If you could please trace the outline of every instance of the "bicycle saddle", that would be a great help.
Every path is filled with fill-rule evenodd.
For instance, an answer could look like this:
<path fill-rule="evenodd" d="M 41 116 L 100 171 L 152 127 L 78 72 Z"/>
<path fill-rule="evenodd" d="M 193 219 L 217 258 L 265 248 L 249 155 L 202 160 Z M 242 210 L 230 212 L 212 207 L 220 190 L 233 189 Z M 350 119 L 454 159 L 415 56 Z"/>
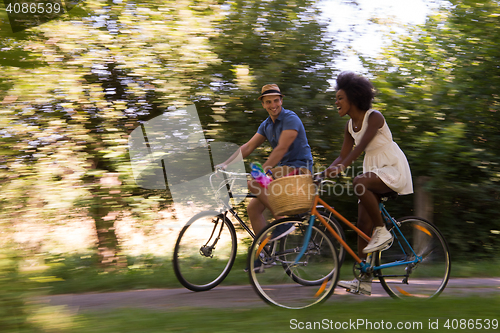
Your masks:
<path fill-rule="evenodd" d="M 399 198 L 398 197 L 398 193 L 394 191 L 390 191 L 385 193 L 379 194 L 378 195 L 380 199 L 380 200 L 385 201 L 395 199 Z"/>

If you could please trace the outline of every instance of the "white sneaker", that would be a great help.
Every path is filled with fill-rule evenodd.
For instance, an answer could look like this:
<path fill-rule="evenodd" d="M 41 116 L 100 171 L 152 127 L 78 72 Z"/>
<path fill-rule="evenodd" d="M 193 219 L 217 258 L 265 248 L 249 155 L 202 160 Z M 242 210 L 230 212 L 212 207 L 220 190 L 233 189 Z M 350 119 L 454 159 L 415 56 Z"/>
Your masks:
<path fill-rule="evenodd" d="M 347 292 L 349 292 L 355 294 L 363 294 L 369 296 L 371 295 L 372 281 L 373 277 L 368 278 L 368 279 L 361 281 L 357 279 L 350 281 L 339 281 L 337 285 L 343 288 L 346 288 Z"/>
<path fill-rule="evenodd" d="M 363 253 L 368 253 L 382 250 L 383 249 L 389 244 L 390 244 L 393 238 L 392 234 L 387 230 L 385 226 L 381 227 L 376 227 L 374 231 L 370 241 L 367 246 L 363 249 Z"/>

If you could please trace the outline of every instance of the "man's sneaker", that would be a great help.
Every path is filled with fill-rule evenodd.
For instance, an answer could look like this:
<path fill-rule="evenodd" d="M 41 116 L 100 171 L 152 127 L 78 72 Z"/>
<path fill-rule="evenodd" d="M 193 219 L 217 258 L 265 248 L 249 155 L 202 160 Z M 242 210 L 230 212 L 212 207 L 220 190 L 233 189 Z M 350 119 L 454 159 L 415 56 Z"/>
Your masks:
<path fill-rule="evenodd" d="M 361 281 L 357 279 L 350 281 L 339 281 L 337 285 L 343 288 L 346 288 L 346 291 L 355 294 L 363 294 L 369 296 L 371 295 L 372 281 L 372 277 L 368 278 L 368 279 Z"/>
<path fill-rule="evenodd" d="M 270 268 L 276 265 L 276 262 L 268 263 L 270 264 L 265 264 L 260 260 L 255 260 L 254 263 L 254 269 L 253 269 L 255 273 L 263 273 L 265 269 L 266 268 Z M 248 267 L 244 269 L 244 272 L 249 272 L 249 268 Z"/>
<path fill-rule="evenodd" d="M 383 249 L 388 245 L 390 244 L 393 238 L 392 234 L 387 230 L 385 226 L 381 226 L 383 227 L 376 227 L 374 231 L 370 241 L 367 246 L 363 249 L 363 253 L 368 253 L 382 250 Z"/>
<path fill-rule="evenodd" d="M 261 260 L 258 259 L 254 261 L 254 269 L 253 267 L 254 272 L 259 273 L 265 272 L 264 271 L 264 266 Z M 244 270 L 245 273 L 249 272 L 249 267 L 246 267 Z"/>
<path fill-rule="evenodd" d="M 275 241 L 287 235 L 295 230 L 295 227 L 293 223 L 286 223 L 288 224 L 284 224 L 277 226 L 273 232 L 272 232 L 270 241 Z"/>

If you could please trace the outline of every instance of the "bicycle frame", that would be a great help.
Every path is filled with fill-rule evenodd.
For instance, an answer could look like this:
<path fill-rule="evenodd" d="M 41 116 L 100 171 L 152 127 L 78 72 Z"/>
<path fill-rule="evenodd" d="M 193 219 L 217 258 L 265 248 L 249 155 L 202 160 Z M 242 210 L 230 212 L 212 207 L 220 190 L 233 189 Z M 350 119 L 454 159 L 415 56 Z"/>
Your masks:
<path fill-rule="evenodd" d="M 314 222 L 314 218 L 317 217 L 341 245 L 355 260 L 360 266 L 362 272 L 366 272 L 370 268 L 374 271 L 380 270 L 386 268 L 420 262 L 423 258 L 417 255 L 398 227 L 397 223 L 389 214 L 385 208 L 383 203 L 379 204 L 381 213 L 387 224 L 394 236 L 394 241 L 398 242 L 403 252 L 407 252 L 402 248 L 401 243 L 406 244 L 413 254 L 415 259 L 408 261 L 398 261 L 371 267 L 371 264 L 365 262 L 359 258 L 356 254 L 339 235 L 325 220 L 317 210 L 316 207 L 320 202 L 326 209 L 332 213 L 345 224 L 354 231 L 361 237 L 367 241 L 370 242 L 370 237 L 368 236 L 339 213 L 320 198 L 319 195 L 316 195 L 311 212 L 311 215 L 308 229 L 305 236 L 304 244 L 308 243 L 310 238 L 310 231 Z M 297 263 L 301 258 L 303 254 L 301 251 L 295 261 Z M 305 252 L 306 245 L 303 245 L 303 251 Z"/>
<path fill-rule="evenodd" d="M 402 249 L 401 242 L 404 242 L 408 247 L 416 259 L 409 261 L 398 261 L 391 263 L 383 264 L 379 266 L 374 266 L 373 269 L 374 271 L 382 269 L 396 266 L 405 265 L 422 261 L 422 256 L 418 256 L 407 240 L 405 236 L 404 236 L 399 228 L 397 221 L 392 218 L 387 211 L 382 202 L 379 205 L 381 213 L 386 222 L 389 229 L 394 235 L 394 241 L 398 241 L 399 245 L 401 248 L 402 252 L 406 253 L 403 247 Z M 419 229 L 427 233 L 429 232 L 423 228 Z"/>
<path fill-rule="evenodd" d="M 221 214 L 224 213 L 225 218 L 228 212 L 232 213 L 231 214 L 253 239 L 255 238 L 255 235 L 249 227 L 239 216 L 229 203 L 228 201 L 224 200 L 220 197 L 220 192 L 222 188 L 226 188 L 230 200 L 234 198 L 253 198 L 257 196 L 249 193 L 245 195 L 234 195 L 231 189 L 238 178 L 237 177 L 249 176 L 249 174 L 244 174 L 234 173 L 223 171 L 215 171 L 210 177 L 210 183 L 216 197 L 216 201 L 220 204 L 221 208 L 220 209 Z M 218 172 L 222 173 L 224 179 L 217 188 L 213 185 L 212 177 Z M 229 174 L 232 178 L 227 179 Z"/>
<path fill-rule="evenodd" d="M 389 229 L 393 233 L 394 241 L 398 242 L 403 253 L 406 253 L 401 244 L 406 244 L 415 258 L 409 261 L 407 260 L 388 263 L 372 267 L 370 263 L 364 262 L 349 246 L 333 228 L 326 221 L 317 210 L 318 205 L 320 204 L 334 215 L 351 229 L 368 242 L 371 238 L 349 221 L 332 207 L 319 197 L 319 193 L 315 197 L 308 228 L 304 240 L 304 245 L 295 260 L 295 264 L 299 262 L 306 250 L 305 244 L 309 242 L 311 235 L 311 230 L 316 216 L 320 221 L 342 246 L 354 259 L 360 266 L 362 272 L 366 272 L 369 270 L 377 271 L 386 268 L 420 262 L 423 258 L 417 255 L 407 240 L 399 229 L 397 221 L 392 218 L 385 208 L 384 204 L 381 202 L 379 206 L 380 211 Z M 226 200 L 222 200 L 219 195 L 220 191 L 223 187 L 227 188 L 229 199 L 241 197 L 232 193 L 231 189 L 236 178 L 227 179 L 227 175 L 240 176 L 244 174 L 236 174 L 223 171 L 224 180 L 216 190 L 212 183 L 212 179 L 210 179 L 213 188 L 218 200 L 221 205 L 221 210 L 227 217 L 227 212 L 231 213 L 239 223 L 249 234 L 255 240 L 255 235 L 243 220 L 238 215 Z M 256 197 L 252 194 L 248 194 L 244 197 Z M 264 247 L 267 242 L 263 242 L 260 247 Z"/>
<path fill-rule="evenodd" d="M 245 222 L 241 219 L 237 213 L 233 208 L 229 207 L 224 214 L 225 214 L 226 217 L 228 212 L 230 212 L 232 215 L 238 222 L 248 233 L 252 238 L 253 239 L 255 239 L 255 235 Z M 247 195 L 246 197 L 251 198 L 256 197 L 252 195 Z"/>
<path fill-rule="evenodd" d="M 362 261 L 340 236 L 326 221 L 317 210 L 316 207 L 319 202 L 325 208 L 335 215 L 339 219 L 350 228 L 354 230 L 358 235 L 364 239 L 369 242 L 371 238 L 368 236 L 339 213 L 335 209 L 330 206 L 317 195 L 316 195 L 311 212 L 311 216 L 310 225 L 312 225 L 314 221 L 314 217 L 317 217 L 321 222 L 344 248 L 355 260 L 357 262 L 361 264 Z M 306 245 L 309 241 L 309 239 L 306 239 Z"/>

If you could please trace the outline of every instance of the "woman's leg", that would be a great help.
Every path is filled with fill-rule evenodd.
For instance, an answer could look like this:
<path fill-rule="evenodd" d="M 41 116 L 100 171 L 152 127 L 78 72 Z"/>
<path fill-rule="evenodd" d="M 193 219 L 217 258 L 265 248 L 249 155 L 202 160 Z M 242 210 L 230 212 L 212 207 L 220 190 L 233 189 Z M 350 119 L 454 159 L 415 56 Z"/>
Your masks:
<path fill-rule="evenodd" d="M 364 258 L 363 252 L 375 250 L 391 239 L 390 235 L 385 228 L 380 211 L 379 208 L 379 194 L 390 192 L 391 190 L 375 173 L 369 172 L 356 177 L 353 181 L 355 192 L 359 199 L 358 210 L 358 224 L 360 229 L 368 235 L 372 235 L 372 240 L 367 248 L 368 243 L 359 237 L 358 238 L 358 251 L 360 258 Z M 379 232 L 383 231 L 384 236 L 376 237 L 372 230 L 376 227 L 384 227 Z"/>
<path fill-rule="evenodd" d="M 371 235 L 373 230 L 373 223 L 371 218 L 362 204 L 359 201 L 358 206 L 358 220 L 357 227 L 367 235 Z M 358 256 L 363 260 L 367 255 L 363 253 L 363 249 L 367 246 L 368 242 L 362 237 L 358 236 L 358 241 L 357 245 L 358 251 Z"/>
<path fill-rule="evenodd" d="M 361 205 L 362 205 L 371 218 L 374 227 L 380 226 L 384 226 L 384 225 L 379 208 L 379 198 L 377 194 L 386 193 L 392 191 L 375 173 L 367 172 L 355 178 L 353 182 L 355 194 L 357 195 Z"/>

